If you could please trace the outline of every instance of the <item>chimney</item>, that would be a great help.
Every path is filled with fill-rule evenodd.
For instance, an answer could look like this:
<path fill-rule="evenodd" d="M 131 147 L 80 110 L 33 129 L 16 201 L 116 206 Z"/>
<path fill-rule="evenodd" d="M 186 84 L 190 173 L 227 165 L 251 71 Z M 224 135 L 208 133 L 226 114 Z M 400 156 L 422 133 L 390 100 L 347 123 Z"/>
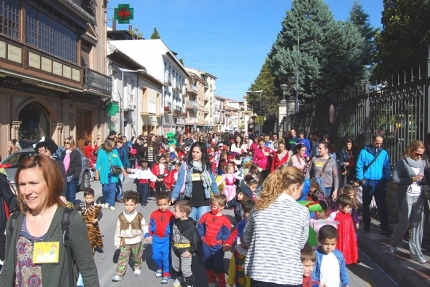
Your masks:
<path fill-rule="evenodd" d="M 129 25 L 129 31 L 132 31 L 132 25 Z"/>
<path fill-rule="evenodd" d="M 112 21 L 112 30 L 115 31 L 116 31 L 116 19 L 113 18 Z"/>

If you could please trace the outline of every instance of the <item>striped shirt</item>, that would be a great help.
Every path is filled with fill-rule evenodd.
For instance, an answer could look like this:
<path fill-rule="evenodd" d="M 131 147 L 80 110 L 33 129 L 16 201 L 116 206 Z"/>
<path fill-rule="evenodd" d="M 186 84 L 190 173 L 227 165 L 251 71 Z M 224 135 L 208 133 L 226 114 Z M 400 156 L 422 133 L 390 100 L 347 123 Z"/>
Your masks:
<path fill-rule="evenodd" d="M 309 212 L 306 207 L 301 206 L 289 195 L 283 193 L 270 205 L 266 208 L 262 210 L 253 212 L 247 221 L 244 231 L 243 239 L 249 247 L 245 265 L 245 273 L 254 280 L 278 284 L 301 285 L 303 278 L 303 267 L 300 257 L 300 252 L 307 240 L 309 229 Z"/>

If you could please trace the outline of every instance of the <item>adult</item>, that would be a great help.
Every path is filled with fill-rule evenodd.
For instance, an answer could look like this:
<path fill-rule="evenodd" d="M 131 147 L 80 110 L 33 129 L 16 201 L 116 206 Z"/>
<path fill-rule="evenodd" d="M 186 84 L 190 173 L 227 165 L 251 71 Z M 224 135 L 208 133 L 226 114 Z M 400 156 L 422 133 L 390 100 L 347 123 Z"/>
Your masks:
<path fill-rule="evenodd" d="M 278 141 L 278 147 L 277 152 L 274 153 L 273 156 L 271 167 L 271 172 L 272 172 L 277 169 L 281 168 L 287 163 L 289 158 L 289 154 L 287 150 L 286 149 L 285 143 L 283 139 L 282 139 Z"/>
<path fill-rule="evenodd" d="M 78 187 L 79 180 L 80 174 L 82 170 L 82 161 L 81 154 L 76 148 L 76 143 L 73 137 L 66 137 L 64 144 L 65 149 L 62 153 L 61 158 L 63 162 L 66 175 L 67 186 L 66 193 L 66 199 L 74 205 L 76 204 L 75 200 L 76 198 L 76 194 Z"/>
<path fill-rule="evenodd" d="M 305 133 L 302 129 L 301 131 L 300 129 L 298 137 L 299 139 L 297 143 L 305 145 L 306 149 L 305 157 L 307 161 L 308 160 L 310 159 L 311 150 L 311 146 L 310 141 L 305 137 Z"/>
<path fill-rule="evenodd" d="M 0 277 L 0 286 L 30 286 L 32 282 L 38 282 L 37 286 L 55 287 L 60 286 L 71 286 L 70 269 L 74 267 L 70 265 L 69 252 L 73 254 L 86 286 L 99 287 L 97 269 L 92 254 L 85 223 L 77 212 L 71 212 L 69 219 L 70 223 L 69 230 L 71 231 L 68 239 L 69 251 L 62 245 L 63 239 L 62 222 L 65 205 L 60 197 L 63 186 L 63 179 L 56 163 L 46 156 L 36 155 L 22 159 L 16 172 L 15 179 L 21 212 L 16 219 L 12 234 L 10 229 L 11 219 L 9 219 L 6 229 L 7 243 L 8 247 L 4 264 Z M 41 264 L 34 261 L 33 253 L 39 247 L 35 245 L 44 243 L 52 244 L 54 252 L 58 254 L 55 264 Z"/>
<path fill-rule="evenodd" d="M 259 138 L 258 137 L 254 137 L 253 140 L 254 141 L 250 144 L 249 151 L 255 153 L 255 152 L 258 148 L 258 142 Z"/>
<path fill-rule="evenodd" d="M 234 144 L 233 142 L 230 148 L 230 151 L 233 153 L 242 154 L 247 152 L 247 145 L 246 143 L 242 143 L 242 139 L 241 136 L 237 135 L 235 138 Z"/>
<path fill-rule="evenodd" d="M 114 148 L 114 144 L 111 139 L 107 138 L 103 144 L 103 148 L 99 151 L 96 164 L 95 179 L 100 181 L 102 185 L 102 191 L 104 199 L 105 204 L 104 208 L 108 208 L 111 210 L 115 210 L 115 202 L 116 184 L 118 181 L 118 175 L 113 174 L 111 171 L 111 166 L 117 166 L 121 167 L 123 175 L 127 176 L 117 151 Z"/>
<path fill-rule="evenodd" d="M 294 128 L 291 128 L 290 132 L 290 136 L 288 140 L 288 149 L 294 151 L 296 145 L 298 141 L 299 140 L 297 136 L 296 131 Z"/>
<path fill-rule="evenodd" d="M 272 144 L 270 135 L 266 134 L 265 136 L 264 134 L 264 146 L 269 148 L 272 152 L 273 151 L 275 150 L 273 144 Z"/>
<path fill-rule="evenodd" d="M 189 216 L 198 222 L 201 216 L 210 210 L 210 199 L 212 194 L 218 194 L 219 192 L 215 177 L 211 168 L 211 163 L 208 157 L 206 146 L 200 142 L 196 142 L 191 145 L 190 151 L 187 156 L 185 161 L 181 166 L 179 171 L 178 178 L 172 192 L 172 203 L 178 200 L 181 192 L 183 192 L 184 199 L 190 200 L 193 206 L 191 214 Z"/>
<path fill-rule="evenodd" d="M 289 163 L 290 166 L 295 166 L 305 174 L 307 172 L 309 165 L 305 157 L 307 149 L 305 145 L 303 144 L 297 144 L 295 148 L 294 154 L 292 155 L 290 160 Z"/>
<path fill-rule="evenodd" d="M 313 132 L 311 135 L 311 157 L 318 156 L 319 156 L 318 149 L 318 147 L 320 139 L 319 139 L 320 137 L 318 132 Z"/>
<path fill-rule="evenodd" d="M 147 160 L 151 168 L 154 163 L 155 163 L 155 156 L 159 154 L 160 153 L 159 144 L 159 143 L 156 136 L 157 135 L 151 134 L 148 136 L 147 143 L 148 141 L 147 148 Z"/>
<path fill-rule="evenodd" d="M 125 147 L 124 146 L 124 142 L 123 138 L 117 138 L 115 142 L 115 149 L 117 152 L 122 163 L 123 168 L 126 170 L 130 167 L 130 163 L 128 159 L 128 153 Z M 116 184 L 116 193 L 115 197 L 118 202 L 122 203 L 123 201 L 123 195 L 122 184 L 124 180 L 124 175 L 119 173 L 118 177 L 118 181 Z"/>
<path fill-rule="evenodd" d="M 381 226 L 380 234 L 389 234 L 392 232 L 389 228 L 388 221 L 388 213 L 386 205 L 386 187 L 387 183 L 390 179 L 390 162 L 387 151 L 382 148 L 383 142 L 383 137 L 380 135 L 374 135 L 372 138 L 372 143 L 360 151 L 356 165 L 356 173 L 357 179 L 362 186 L 362 190 L 363 204 L 362 208 L 364 231 L 370 231 L 370 221 L 369 206 L 374 196 L 377 207 Z"/>
<path fill-rule="evenodd" d="M 347 184 L 356 179 L 356 167 L 357 153 L 354 141 L 351 139 L 347 139 L 346 142 L 345 146 L 341 151 L 339 162 L 345 174 L 344 176 L 345 178 L 344 183 L 346 182 Z"/>
<path fill-rule="evenodd" d="M 257 287 L 276 286 L 302 286 L 303 274 L 303 265 L 300 259 L 300 251 L 307 241 L 309 229 L 309 211 L 295 201 L 300 197 L 304 183 L 304 174 L 295 167 L 287 167 L 282 170 L 278 169 L 269 175 L 259 195 L 259 199 L 256 204 L 255 210 L 248 219 L 243 232 L 243 243 L 249 247 L 245 263 L 245 273 L 251 277 L 251 286 Z"/>
<path fill-rule="evenodd" d="M 278 139 L 278 135 L 274 133 L 272 136 L 272 139 L 270 141 L 275 151 L 276 150 L 278 149 L 279 140 Z"/>
<path fill-rule="evenodd" d="M 326 197 L 330 198 L 335 202 L 337 198 L 337 194 L 339 186 L 339 173 L 337 164 L 336 160 L 329 157 L 328 151 L 328 143 L 324 142 L 321 142 L 318 148 L 320 156 L 318 157 L 313 157 L 310 163 L 307 173 L 306 178 L 314 178 L 318 176 L 321 176 L 323 184 L 324 184 L 325 190 L 322 190 Z"/>
<path fill-rule="evenodd" d="M 9 155 L 16 152 L 20 150 L 20 148 L 17 144 L 17 140 L 16 139 L 12 139 L 8 141 L 8 155 Z"/>
<path fill-rule="evenodd" d="M 409 145 L 405 152 L 403 158 L 396 162 L 393 172 L 393 183 L 397 183 L 396 200 L 399 221 L 395 228 L 390 240 L 390 251 L 393 252 L 397 250 L 397 246 L 403 241 L 404 235 L 411 225 L 411 230 L 409 242 L 409 246 L 411 253 L 411 259 L 423 264 L 428 262 L 424 259 L 421 247 L 423 238 L 424 216 L 424 196 L 422 186 L 427 184 L 424 175 L 424 171 L 425 165 L 422 159 L 425 149 L 424 144 L 420 141 L 412 141 Z"/>
<path fill-rule="evenodd" d="M 255 150 L 253 158 L 253 163 L 257 165 L 261 173 L 263 182 L 266 179 L 270 172 L 271 166 L 269 160 L 270 155 L 271 157 L 271 152 L 270 148 L 265 146 L 265 141 L 261 136 L 258 140 L 258 148 Z"/>
<path fill-rule="evenodd" d="M 192 139 L 192 135 L 189 131 L 186 135 L 186 139 L 185 137 L 184 142 L 186 147 L 190 147 L 194 142 L 193 137 Z"/>

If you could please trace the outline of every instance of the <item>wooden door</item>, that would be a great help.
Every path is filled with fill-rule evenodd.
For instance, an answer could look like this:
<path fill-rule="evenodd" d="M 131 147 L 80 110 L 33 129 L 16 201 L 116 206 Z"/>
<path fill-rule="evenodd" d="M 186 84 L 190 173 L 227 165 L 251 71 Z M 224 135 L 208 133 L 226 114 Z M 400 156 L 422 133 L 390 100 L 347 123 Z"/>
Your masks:
<path fill-rule="evenodd" d="M 76 143 L 78 148 L 83 152 L 84 148 L 84 143 L 86 139 L 89 139 L 92 145 L 92 115 L 90 111 L 78 110 L 77 109 L 76 116 L 76 125 L 77 123 L 76 129 L 77 127 L 76 136 Z"/>

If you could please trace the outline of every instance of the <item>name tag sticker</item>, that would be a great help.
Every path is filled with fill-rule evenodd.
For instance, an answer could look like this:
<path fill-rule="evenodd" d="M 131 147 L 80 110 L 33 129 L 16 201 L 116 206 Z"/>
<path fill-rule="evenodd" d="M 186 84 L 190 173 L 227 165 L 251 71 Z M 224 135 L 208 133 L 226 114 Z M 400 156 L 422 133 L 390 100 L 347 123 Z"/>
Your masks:
<path fill-rule="evenodd" d="M 59 242 L 35 242 L 33 248 L 33 264 L 54 263 L 58 263 L 59 261 Z"/>
<path fill-rule="evenodd" d="M 191 174 L 192 181 L 201 181 L 201 175 L 198 173 L 195 173 Z"/>
<path fill-rule="evenodd" d="M 317 162 L 319 161 L 315 162 L 315 166 L 318 167 L 323 167 L 324 165 L 324 163 L 322 162 Z"/>

